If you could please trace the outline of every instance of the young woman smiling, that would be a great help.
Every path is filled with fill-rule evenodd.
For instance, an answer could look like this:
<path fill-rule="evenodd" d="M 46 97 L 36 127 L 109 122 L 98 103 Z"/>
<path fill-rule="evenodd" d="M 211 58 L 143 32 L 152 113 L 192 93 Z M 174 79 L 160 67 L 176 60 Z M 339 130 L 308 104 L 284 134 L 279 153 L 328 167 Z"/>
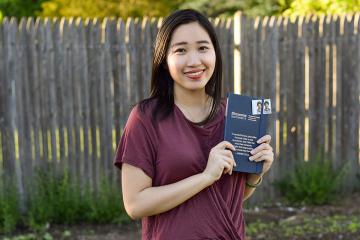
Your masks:
<path fill-rule="evenodd" d="M 219 44 L 212 26 L 206 17 L 193 10 L 181 10 L 175 12 L 165 19 L 157 35 L 153 59 L 150 97 L 142 101 L 134 107 L 130 114 L 117 150 L 114 164 L 122 170 L 122 189 L 125 208 L 130 217 L 134 219 L 142 218 L 142 239 L 193 239 L 245 239 L 245 228 L 242 206 L 243 201 L 250 196 L 261 179 L 263 174 L 268 171 L 273 161 L 273 151 L 270 145 L 271 136 L 267 135 L 258 140 L 260 145 L 251 152 L 253 161 L 264 161 L 263 173 L 260 175 L 231 172 L 235 163 L 232 152 L 235 146 L 223 140 L 226 102 L 221 96 L 222 64 Z"/>

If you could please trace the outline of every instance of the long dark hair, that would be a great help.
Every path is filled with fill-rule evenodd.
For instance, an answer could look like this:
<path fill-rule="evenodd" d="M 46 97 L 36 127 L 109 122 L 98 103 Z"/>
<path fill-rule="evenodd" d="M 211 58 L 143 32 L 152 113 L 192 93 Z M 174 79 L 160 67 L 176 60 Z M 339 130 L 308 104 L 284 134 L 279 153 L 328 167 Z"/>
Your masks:
<path fill-rule="evenodd" d="M 220 48 L 214 28 L 207 18 L 195 10 L 187 9 L 185 10 L 179 10 L 174 12 L 165 19 L 156 37 L 155 47 L 152 62 L 152 72 L 150 97 L 140 102 L 140 108 L 142 112 L 144 112 L 147 104 L 153 99 L 157 99 L 152 115 L 152 119 L 154 120 L 166 118 L 174 109 L 174 97 L 173 86 L 174 82 L 166 66 L 167 54 L 172 35 L 175 29 L 181 25 L 194 22 L 199 23 L 207 32 L 213 44 L 216 56 L 216 61 L 213 74 L 205 87 L 205 92 L 213 98 L 213 102 L 211 111 L 209 115 L 205 120 L 198 124 L 203 124 L 209 121 L 214 117 L 220 106 L 222 87 L 222 62 Z"/>

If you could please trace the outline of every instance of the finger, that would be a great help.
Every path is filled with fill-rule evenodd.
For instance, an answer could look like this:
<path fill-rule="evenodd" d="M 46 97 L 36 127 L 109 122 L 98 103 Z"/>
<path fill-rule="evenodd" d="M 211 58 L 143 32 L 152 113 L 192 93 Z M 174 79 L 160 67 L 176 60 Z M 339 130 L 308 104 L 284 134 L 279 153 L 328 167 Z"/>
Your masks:
<path fill-rule="evenodd" d="M 250 157 L 249 160 L 254 161 L 260 158 L 264 155 L 273 155 L 273 152 L 269 150 L 263 150 L 259 152 L 253 156 Z"/>
<path fill-rule="evenodd" d="M 268 143 L 269 144 L 271 140 L 271 136 L 270 135 L 266 135 L 257 140 L 257 142 L 258 144 L 263 143 Z"/>
<path fill-rule="evenodd" d="M 273 152 L 269 150 L 263 150 L 250 157 L 249 158 L 250 161 L 256 161 L 264 155 L 273 155 Z"/>
<path fill-rule="evenodd" d="M 232 165 L 227 162 L 224 161 L 223 164 L 224 169 L 223 173 L 225 174 L 231 171 L 232 171 Z"/>
<path fill-rule="evenodd" d="M 232 167 L 237 165 L 236 164 L 236 163 L 234 159 L 229 157 L 224 157 L 224 159 L 223 160 L 230 164 Z"/>
<path fill-rule="evenodd" d="M 274 158 L 273 155 L 274 154 L 266 154 L 262 155 L 262 156 L 258 158 L 253 160 L 253 162 L 259 162 L 263 161 L 268 162 L 272 162 Z"/>
<path fill-rule="evenodd" d="M 249 152 L 253 155 L 254 155 L 259 152 L 263 150 L 269 150 L 273 151 L 273 149 L 270 145 L 266 143 L 262 143 L 262 144 L 258 146 L 251 151 Z"/>
<path fill-rule="evenodd" d="M 223 141 L 221 142 L 214 147 L 221 149 L 225 149 L 227 148 L 233 151 L 237 150 L 235 148 L 230 142 L 226 141 Z"/>
<path fill-rule="evenodd" d="M 228 150 L 224 149 L 226 150 L 221 150 L 220 154 L 221 152 L 221 154 L 231 158 L 233 158 L 233 154 L 232 151 Z"/>
<path fill-rule="evenodd" d="M 272 163 L 274 159 L 273 154 L 266 154 L 262 156 L 258 159 L 254 160 L 256 162 L 264 161 L 268 163 Z"/>

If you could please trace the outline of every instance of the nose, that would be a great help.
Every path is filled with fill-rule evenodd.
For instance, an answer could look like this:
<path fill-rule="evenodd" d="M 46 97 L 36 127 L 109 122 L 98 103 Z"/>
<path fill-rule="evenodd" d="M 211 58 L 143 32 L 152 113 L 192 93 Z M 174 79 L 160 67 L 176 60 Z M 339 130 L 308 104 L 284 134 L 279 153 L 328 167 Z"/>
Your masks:
<path fill-rule="evenodd" d="M 187 61 L 187 65 L 193 67 L 193 66 L 197 66 L 201 65 L 201 56 L 196 51 L 193 51 L 189 52 Z"/>

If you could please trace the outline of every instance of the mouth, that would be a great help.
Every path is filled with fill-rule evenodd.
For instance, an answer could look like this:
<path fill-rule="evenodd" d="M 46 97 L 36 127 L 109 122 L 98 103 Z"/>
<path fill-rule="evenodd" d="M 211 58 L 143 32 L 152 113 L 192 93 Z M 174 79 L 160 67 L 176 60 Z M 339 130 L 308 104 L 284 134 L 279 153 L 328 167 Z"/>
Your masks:
<path fill-rule="evenodd" d="M 198 70 L 193 70 L 186 72 L 183 73 L 188 77 L 192 79 L 197 79 L 201 78 L 201 77 L 203 74 L 205 70 L 206 69 L 196 69 Z"/>

